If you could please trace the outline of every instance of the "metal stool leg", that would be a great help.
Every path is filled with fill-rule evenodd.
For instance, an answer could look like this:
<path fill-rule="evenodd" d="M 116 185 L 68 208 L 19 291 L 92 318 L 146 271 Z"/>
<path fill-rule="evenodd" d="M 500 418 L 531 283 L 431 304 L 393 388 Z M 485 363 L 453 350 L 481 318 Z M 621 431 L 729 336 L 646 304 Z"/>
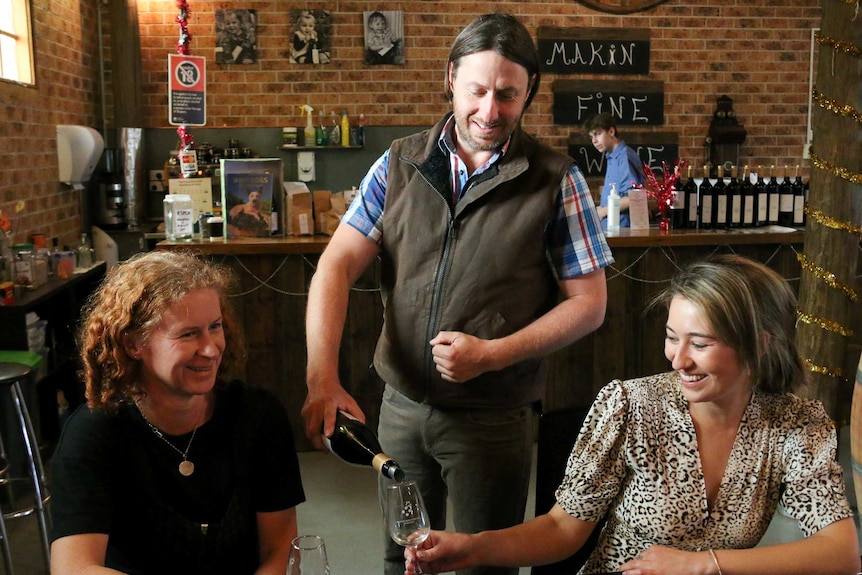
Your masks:
<path fill-rule="evenodd" d="M 9 544 L 8 534 L 2 509 L 0 507 L 0 539 L 3 539 L 0 543 L 0 551 L 2 551 L 5 573 L 8 575 L 13 575 L 13 569 Z M 10 498 L 10 504 L 13 499 L 11 487 L 8 479 L 9 465 L 8 461 L 2 441 L 0 437 L 0 458 L 2 458 L 2 464 L 0 464 L 0 476 L 5 484 Z"/>
<path fill-rule="evenodd" d="M 0 539 L 3 539 L 0 543 L 0 551 L 2 551 L 4 567 L 7 575 L 12 575 L 14 574 L 11 558 L 11 554 L 9 544 L 8 535 L 4 518 L 2 512 L 0 512 Z"/>
<path fill-rule="evenodd" d="M 19 382 L 15 381 L 11 386 L 11 395 L 22 430 L 22 435 L 28 457 L 28 464 L 34 488 L 34 502 L 40 533 L 46 569 L 50 572 L 50 559 L 48 518 L 46 504 L 49 498 L 47 491 L 47 482 L 33 426 Z"/>

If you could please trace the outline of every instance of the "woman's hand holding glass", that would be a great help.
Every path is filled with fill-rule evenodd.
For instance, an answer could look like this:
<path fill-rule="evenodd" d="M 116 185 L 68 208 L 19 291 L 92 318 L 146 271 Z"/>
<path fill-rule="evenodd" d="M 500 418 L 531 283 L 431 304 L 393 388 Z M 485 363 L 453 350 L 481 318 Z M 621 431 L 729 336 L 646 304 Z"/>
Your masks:
<path fill-rule="evenodd" d="M 426 539 L 430 532 L 430 522 L 418 487 L 414 481 L 407 481 L 388 486 L 386 494 L 386 518 L 388 531 L 393 540 L 400 545 L 414 549 Z M 421 574 L 421 570 L 416 563 L 416 571 Z"/>

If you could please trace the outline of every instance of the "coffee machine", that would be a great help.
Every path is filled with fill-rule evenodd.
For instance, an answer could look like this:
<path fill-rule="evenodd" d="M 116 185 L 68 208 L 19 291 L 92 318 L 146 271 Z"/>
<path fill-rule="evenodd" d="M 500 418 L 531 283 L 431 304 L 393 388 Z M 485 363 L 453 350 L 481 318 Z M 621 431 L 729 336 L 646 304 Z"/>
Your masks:
<path fill-rule="evenodd" d="M 118 151 L 113 148 L 105 148 L 99 167 L 94 200 L 94 221 L 98 226 L 108 229 L 114 229 L 125 228 L 126 224 L 125 207 L 125 195 L 122 170 L 118 163 Z"/>

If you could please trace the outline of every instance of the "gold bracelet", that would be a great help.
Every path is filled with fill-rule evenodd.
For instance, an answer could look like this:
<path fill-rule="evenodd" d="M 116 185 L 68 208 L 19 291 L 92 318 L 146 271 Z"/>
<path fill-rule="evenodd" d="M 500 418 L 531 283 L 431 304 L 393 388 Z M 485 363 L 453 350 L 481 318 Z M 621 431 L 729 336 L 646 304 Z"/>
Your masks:
<path fill-rule="evenodd" d="M 723 575 L 723 574 L 715 553 L 710 547 L 709 552 L 716 567 L 718 572 L 717 575 Z"/>

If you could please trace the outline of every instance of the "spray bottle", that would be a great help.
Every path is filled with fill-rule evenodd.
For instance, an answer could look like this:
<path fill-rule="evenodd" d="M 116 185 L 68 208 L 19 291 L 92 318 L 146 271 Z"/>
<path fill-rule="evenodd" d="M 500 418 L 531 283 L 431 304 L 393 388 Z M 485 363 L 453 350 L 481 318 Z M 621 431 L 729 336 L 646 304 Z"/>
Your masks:
<path fill-rule="evenodd" d="M 299 107 L 302 113 L 307 114 L 307 121 L 306 126 L 304 129 L 304 145 L 307 147 L 311 147 L 315 146 L 316 140 L 316 131 L 312 119 L 313 108 L 307 104 Z"/>
<path fill-rule="evenodd" d="M 316 128 L 316 146 L 326 146 L 328 138 L 325 125 L 325 119 L 324 110 L 320 108 L 319 113 L 319 124 Z"/>

